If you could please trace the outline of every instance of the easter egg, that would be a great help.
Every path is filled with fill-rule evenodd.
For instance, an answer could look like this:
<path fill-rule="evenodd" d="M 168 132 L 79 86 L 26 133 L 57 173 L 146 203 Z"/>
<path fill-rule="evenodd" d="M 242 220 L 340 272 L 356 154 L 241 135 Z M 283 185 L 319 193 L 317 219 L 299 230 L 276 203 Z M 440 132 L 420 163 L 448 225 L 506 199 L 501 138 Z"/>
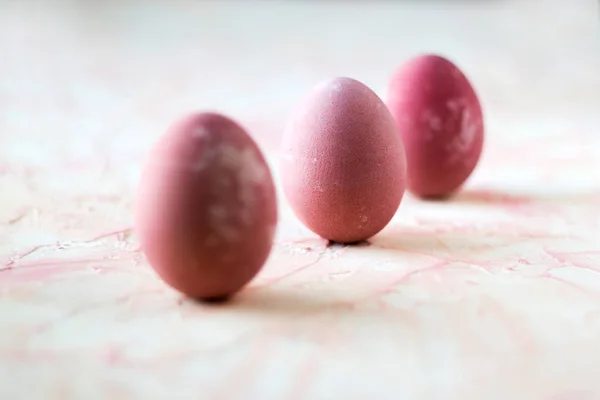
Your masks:
<path fill-rule="evenodd" d="M 484 131 L 482 111 L 479 100 L 469 81 L 456 65 L 443 57 L 428 54 L 416 57 L 403 64 L 394 74 L 389 84 L 386 103 L 396 122 L 406 150 L 407 166 L 407 189 L 420 198 L 443 198 L 451 195 L 461 187 L 474 170 L 479 160 L 483 145 Z"/>
<path fill-rule="evenodd" d="M 183 294 L 200 299 L 227 298 L 242 288 L 258 273 L 268 257 L 272 247 L 277 221 L 277 206 L 275 189 L 270 171 L 263 155 L 253 140 L 241 126 L 226 116 L 215 113 L 195 113 L 178 120 L 155 145 L 143 169 L 138 191 L 136 209 L 136 229 L 143 250 L 151 266 L 166 283 Z"/>
<path fill-rule="evenodd" d="M 390 221 L 400 205 L 405 189 L 405 158 L 404 149 L 394 121 L 382 100 L 369 88 L 359 81 L 343 76 L 319 84 L 306 96 L 289 120 L 283 135 L 281 157 L 281 179 L 284 193 L 291 207 L 300 221 L 316 234 L 331 241 L 349 243 L 364 241 L 381 231 Z"/>

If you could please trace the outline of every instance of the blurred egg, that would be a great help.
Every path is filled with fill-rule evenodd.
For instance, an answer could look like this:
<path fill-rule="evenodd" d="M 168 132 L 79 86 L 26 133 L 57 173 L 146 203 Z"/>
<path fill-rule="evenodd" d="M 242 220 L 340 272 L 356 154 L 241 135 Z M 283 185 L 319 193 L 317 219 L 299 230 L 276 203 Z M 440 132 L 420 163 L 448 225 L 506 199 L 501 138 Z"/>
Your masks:
<path fill-rule="evenodd" d="M 399 206 L 405 190 L 405 158 L 403 145 L 393 119 L 382 100 L 367 86 L 351 78 L 340 77 L 318 84 L 300 105 L 289 121 L 283 135 L 281 161 L 281 177 L 284 193 L 298 218 L 311 230 L 322 237 L 336 242 L 351 243 L 366 240 L 380 231 L 389 223 Z"/>
<path fill-rule="evenodd" d="M 277 223 L 277 207 L 275 190 L 271 174 L 263 155 L 253 140 L 241 126 L 227 117 L 214 113 L 197 113 L 181 119 L 156 143 L 144 168 L 137 198 L 136 229 L 148 261 L 162 279 L 175 289 L 191 297 L 205 299 L 228 297 L 242 288 L 257 274 L 267 259 L 271 250 Z"/>
<path fill-rule="evenodd" d="M 387 105 L 397 124 L 406 150 L 408 180 L 407 185 L 408 190 L 417 196 L 425 198 L 442 198 L 450 195 L 462 186 L 477 165 L 482 150 L 484 131 L 482 111 L 477 95 L 465 75 L 451 62 L 437 55 L 421 55 L 410 60 L 400 67 L 392 77 L 388 90 Z"/>

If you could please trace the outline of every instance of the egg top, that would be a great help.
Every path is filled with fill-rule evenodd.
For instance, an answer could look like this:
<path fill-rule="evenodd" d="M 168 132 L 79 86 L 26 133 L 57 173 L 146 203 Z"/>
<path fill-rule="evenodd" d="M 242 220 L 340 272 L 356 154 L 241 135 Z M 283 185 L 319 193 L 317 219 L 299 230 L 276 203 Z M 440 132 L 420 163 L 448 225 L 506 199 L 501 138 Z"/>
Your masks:
<path fill-rule="evenodd" d="M 463 73 L 450 61 L 440 56 L 427 54 L 413 58 L 400 67 L 393 76 L 389 85 L 387 103 L 391 113 L 396 121 L 406 149 L 408 181 L 408 189 L 419 197 L 444 197 L 450 195 L 460 187 L 473 171 L 479 160 L 483 144 L 483 118 L 480 103 L 471 85 Z"/>
<path fill-rule="evenodd" d="M 323 82 L 315 87 L 303 101 L 290 119 L 283 136 L 281 167 L 281 176 L 284 192 L 297 217 L 310 229 L 324 238 L 338 242 L 356 242 L 368 239 L 386 226 L 397 211 L 405 190 L 405 158 L 404 149 L 394 121 L 385 105 L 375 93 L 362 83 L 350 78 L 342 77 Z"/>
<path fill-rule="evenodd" d="M 179 120 L 155 145 L 144 168 L 139 187 L 137 203 L 136 228 L 144 251 L 150 263 L 163 280 L 176 289 L 190 296 L 201 298 L 225 297 L 237 291 L 253 278 L 265 262 L 272 246 L 277 220 L 277 208 L 274 184 L 267 164 L 257 145 L 240 125 L 225 116 L 214 113 L 197 113 Z"/>

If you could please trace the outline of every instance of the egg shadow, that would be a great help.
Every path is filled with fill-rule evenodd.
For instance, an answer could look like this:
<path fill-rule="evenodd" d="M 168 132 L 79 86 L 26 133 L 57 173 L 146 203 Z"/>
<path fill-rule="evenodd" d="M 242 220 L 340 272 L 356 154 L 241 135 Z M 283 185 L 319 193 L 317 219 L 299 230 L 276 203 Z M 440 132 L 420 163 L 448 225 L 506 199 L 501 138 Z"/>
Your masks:
<path fill-rule="evenodd" d="M 357 248 L 362 247 L 367 247 L 371 245 L 371 244 L 369 240 L 361 240 L 363 241 L 351 242 L 342 242 L 328 241 L 326 245 L 327 248 L 336 248 L 353 247 Z"/>
<path fill-rule="evenodd" d="M 466 189 L 458 192 L 444 201 L 451 203 L 460 203 L 476 205 L 488 204 L 492 205 L 513 206 L 524 205 L 530 203 L 536 199 L 531 195 L 516 195 L 496 190 L 474 189 Z"/>
<path fill-rule="evenodd" d="M 600 192 L 596 191 L 586 191 L 542 194 L 538 193 L 524 194 L 517 195 L 493 189 L 467 189 L 459 192 L 446 200 L 450 203 L 460 203 L 478 205 L 483 205 L 487 204 L 491 205 L 508 206 L 524 206 L 529 204 L 542 203 L 547 203 L 562 204 L 560 203 L 600 204 Z"/>
<path fill-rule="evenodd" d="M 484 240 L 480 236 L 473 234 L 436 233 L 424 231 L 404 230 L 399 229 L 381 234 L 371 239 L 372 247 L 383 251 L 392 251 L 408 255 L 415 254 L 439 258 L 445 258 L 449 256 L 458 257 L 462 254 L 473 254 L 478 251 L 484 251 L 489 249 Z"/>
<path fill-rule="evenodd" d="M 511 254 L 511 247 L 521 247 L 528 242 L 536 242 L 543 239 L 550 240 L 564 240 L 564 236 L 557 235 L 512 231 L 500 231 L 492 224 L 488 227 L 450 227 L 446 229 L 432 230 L 425 228 L 396 228 L 385 231 L 371 239 L 371 248 L 380 250 L 397 252 L 398 254 L 427 256 L 441 260 L 447 260 L 471 262 L 481 258 L 484 254 L 496 252 L 500 249 L 505 249 L 508 258 Z M 515 250 L 514 257 L 519 257 L 518 250 Z"/>
<path fill-rule="evenodd" d="M 266 312 L 273 314 L 278 314 L 300 316 L 307 316 L 329 312 L 334 309 L 337 312 L 346 312 L 352 310 L 351 301 L 338 298 L 333 293 L 326 290 L 307 290 L 288 288 L 263 287 L 241 293 L 234 300 L 232 304 L 237 310 Z"/>
<path fill-rule="evenodd" d="M 304 289 L 290 288 L 280 288 L 269 286 L 251 286 L 228 298 L 212 299 L 208 301 L 189 298 L 185 298 L 184 301 L 197 307 L 219 310 L 221 312 L 231 312 L 249 314 L 255 313 L 269 315 L 276 317 L 309 317 L 330 312 L 334 309 L 336 314 L 350 312 L 354 309 L 354 304 L 351 299 L 346 300 L 337 297 L 329 291 L 324 289 L 320 290 L 311 289 L 309 294 Z"/>
<path fill-rule="evenodd" d="M 530 202 L 535 198 L 532 196 L 517 195 L 505 193 L 497 190 L 474 189 L 462 189 L 449 194 L 434 196 L 425 196 L 425 197 L 408 194 L 412 199 L 418 202 L 431 203 L 440 203 L 438 204 L 451 203 L 480 204 L 522 204 Z"/>

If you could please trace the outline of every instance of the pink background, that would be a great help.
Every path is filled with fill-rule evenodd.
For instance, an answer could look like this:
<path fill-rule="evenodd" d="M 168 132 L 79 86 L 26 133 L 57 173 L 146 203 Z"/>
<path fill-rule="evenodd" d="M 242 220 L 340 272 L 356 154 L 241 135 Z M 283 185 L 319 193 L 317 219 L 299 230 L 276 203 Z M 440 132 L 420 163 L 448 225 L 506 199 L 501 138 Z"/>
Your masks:
<path fill-rule="evenodd" d="M 596 1 L 383 2 L 331 1 L 246 2 L 172 1 L 81 2 L 65 1 L 0 2 L 0 398 L 13 399 L 464 399 L 600 399 L 600 172 L 600 50 Z M 395 67 L 408 57 L 423 51 L 442 53 L 456 62 L 471 79 L 484 105 L 487 133 L 482 161 L 462 193 L 447 203 L 427 203 L 406 197 L 392 223 L 366 247 L 327 247 L 299 224 L 283 200 L 276 248 L 260 277 L 230 305 L 205 307 L 183 299 L 160 282 L 144 261 L 131 228 L 132 197 L 146 150 L 174 119 L 190 110 L 213 109 L 229 114 L 247 126 L 272 161 L 287 117 L 303 93 L 319 80 L 341 74 L 359 79 L 383 96 L 386 83 Z"/>

